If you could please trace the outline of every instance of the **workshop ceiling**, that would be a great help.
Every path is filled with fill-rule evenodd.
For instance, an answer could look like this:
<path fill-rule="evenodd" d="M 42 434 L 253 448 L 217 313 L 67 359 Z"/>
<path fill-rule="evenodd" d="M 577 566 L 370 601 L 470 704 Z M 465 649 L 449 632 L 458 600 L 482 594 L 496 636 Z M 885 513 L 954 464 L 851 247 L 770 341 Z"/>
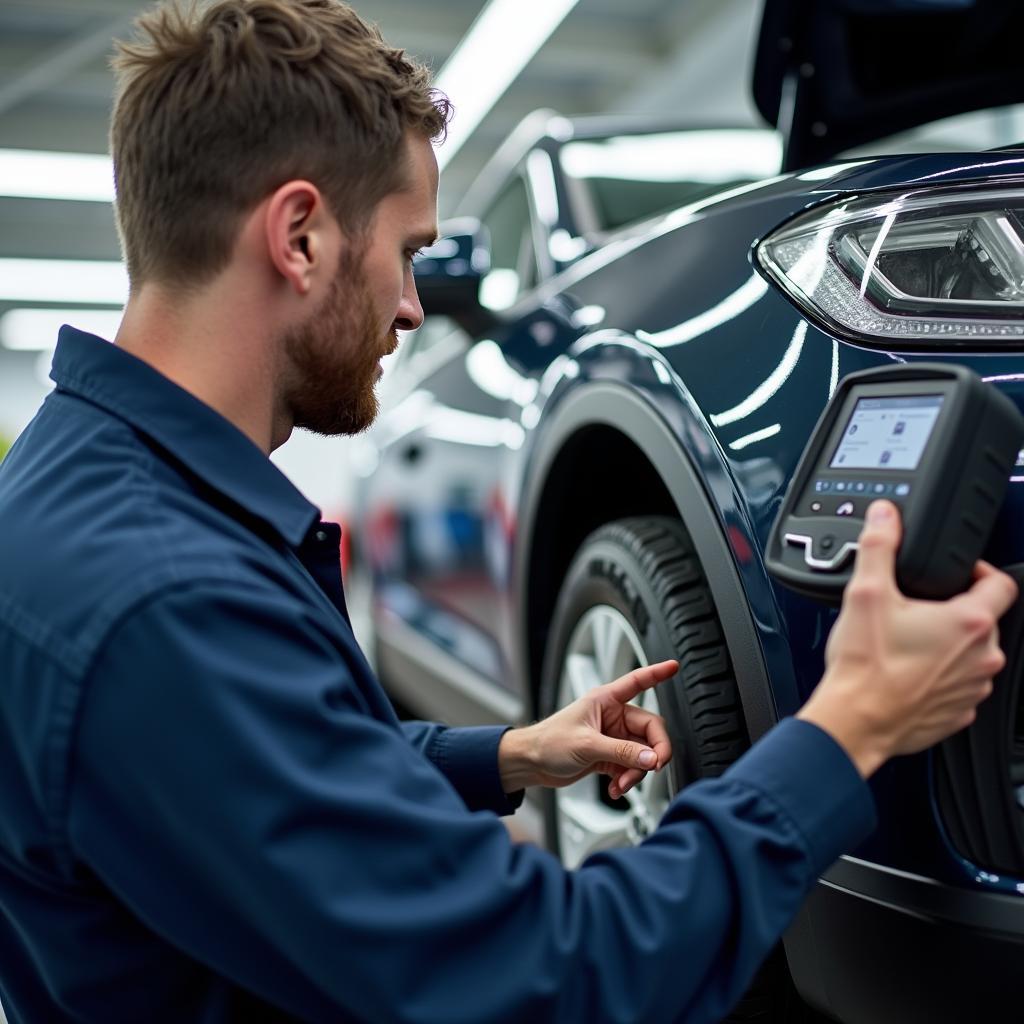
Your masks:
<path fill-rule="evenodd" d="M 442 213 L 461 192 L 514 125 L 534 108 L 549 107 L 566 114 L 618 111 L 689 113 L 699 119 L 753 120 L 752 105 L 747 98 L 751 43 L 759 5 L 746 0 L 581 0 L 500 100 L 446 169 L 442 181 Z M 112 37 L 127 34 L 133 18 L 148 6 L 135 0 L 0 0 L 0 147 L 104 153 L 113 81 L 106 64 Z M 108 208 L 94 204 L 0 198 L 0 256 L 29 256 L 110 258 L 118 252 Z M 479 0 L 355 0 L 360 14 L 379 24 L 386 38 L 439 71 L 485 5 Z M 721 49 L 724 41 L 731 53 L 724 81 Z M 522 0 L 523 17 L 544 0 Z"/>
<path fill-rule="evenodd" d="M 526 114 L 543 106 L 567 115 L 605 112 L 659 114 L 700 123 L 746 124 L 759 122 L 748 88 L 761 3 L 741 0 L 579 0 L 444 169 L 441 180 L 440 215 L 446 215 L 496 148 Z M 112 38 L 130 35 L 132 20 L 150 5 L 139 0 L 0 0 L 0 159 L 4 148 L 105 154 L 114 79 L 107 66 Z M 0 196 L 0 259 L 119 260 L 119 248 L 110 203 Z M 355 0 L 354 6 L 365 17 L 379 24 L 386 38 L 439 72 L 486 5 L 484 0 Z M 28 380 L 46 377 L 46 353 L 6 350 L 0 336 L 0 434 L 18 430 L 39 398 Z M 5 298 L 0 279 L 0 329 L 6 312 L 26 306 L 47 307 L 46 301 Z M 516 11 L 524 20 L 542 15 L 550 0 L 519 0 Z M 60 273 L 80 277 L 79 290 L 85 290 L 83 274 L 72 267 Z M 54 299 L 49 308 L 69 306 Z"/>

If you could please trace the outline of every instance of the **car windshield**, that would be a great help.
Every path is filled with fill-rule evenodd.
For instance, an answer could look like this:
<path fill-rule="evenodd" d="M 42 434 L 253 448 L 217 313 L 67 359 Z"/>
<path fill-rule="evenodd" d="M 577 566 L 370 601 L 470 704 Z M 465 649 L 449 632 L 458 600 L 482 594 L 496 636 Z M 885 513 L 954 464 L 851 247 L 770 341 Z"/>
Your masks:
<path fill-rule="evenodd" d="M 639 135 L 619 135 L 602 139 L 569 141 L 560 150 L 561 167 L 570 184 L 574 201 L 588 234 L 605 233 L 679 206 L 694 202 L 720 191 L 777 174 L 781 168 L 782 144 L 777 132 L 759 129 L 715 129 L 665 132 Z"/>

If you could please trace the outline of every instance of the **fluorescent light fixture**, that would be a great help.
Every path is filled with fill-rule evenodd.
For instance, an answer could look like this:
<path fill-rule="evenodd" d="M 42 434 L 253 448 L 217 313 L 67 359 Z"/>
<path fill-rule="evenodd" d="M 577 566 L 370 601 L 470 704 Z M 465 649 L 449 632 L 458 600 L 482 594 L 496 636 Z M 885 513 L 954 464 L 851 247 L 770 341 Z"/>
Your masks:
<path fill-rule="evenodd" d="M 0 317 L 0 345 L 9 350 L 36 351 L 46 351 L 56 345 L 58 331 L 62 325 L 67 324 L 110 341 L 117 333 L 123 314 L 123 310 L 90 310 L 78 308 L 50 309 L 11 309 Z"/>
<path fill-rule="evenodd" d="M 0 149 L 0 196 L 12 197 L 86 201 L 111 203 L 114 198 L 114 182 L 112 161 L 109 156 L 103 155 L 11 149 Z"/>
<path fill-rule="evenodd" d="M 438 163 L 442 169 L 454 156 L 509 86 L 574 7 L 579 0 L 490 0 L 440 71 L 434 84 L 452 100 L 455 112 L 445 143 L 438 151 Z"/>
<path fill-rule="evenodd" d="M 548 250 L 553 259 L 560 262 L 571 262 L 585 253 L 589 245 L 585 238 L 578 236 L 572 236 L 564 229 L 557 229 L 551 232 L 548 241 Z"/>
<path fill-rule="evenodd" d="M 513 450 L 520 450 L 525 440 L 525 432 L 520 424 L 506 418 L 491 417 L 439 405 L 434 408 L 424 427 L 425 436 L 438 440 L 484 447 L 495 447 L 504 446 Z"/>
<path fill-rule="evenodd" d="M 781 136 L 775 131 L 756 129 L 714 129 L 615 137 L 602 142 L 570 141 L 561 151 L 560 158 L 565 172 L 575 178 L 617 179 L 656 182 L 689 181 L 712 184 L 726 183 L 743 178 L 764 178 L 778 173 L 782 159 Z"/>
<path fill-rule="evenodd" d="M 128 298 L 128 277 L 123 263 L 118 261 L 63 260 L 5 258 L 0 260 L 0 302 L 45 302 L 71 305 L 76 303 L 123 306 Z"/>
<path fill-rule="evenodd" d="M 484 276 L 481 281 L 479 295 L 479 301 L 483 307 L 496 311 L 506 309 L 513 305 L 519 293 L 519 276 L 516 271 L 509 268 L 496 268 Z"/>
<path fill-rule="evenodd" d="M 543 151 L 534 149 L 527 158 L 527 167 L 538 214 L 542 222 L 549 227 L 554 227 L 558 220 L 559 210 L 556 181 L 550 155 Z"/>

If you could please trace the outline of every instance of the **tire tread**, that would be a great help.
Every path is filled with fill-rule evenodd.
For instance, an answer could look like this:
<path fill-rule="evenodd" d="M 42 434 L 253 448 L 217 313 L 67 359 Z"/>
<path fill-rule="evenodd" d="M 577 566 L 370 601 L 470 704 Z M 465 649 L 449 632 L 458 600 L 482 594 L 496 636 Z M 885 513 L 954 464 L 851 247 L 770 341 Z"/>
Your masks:
<path fill-rule="evenodd" d="M 618 548 L 636 565 L 650 588 L 667 630 L 671 650 L 681 665 L 674 684 L 659 690 L 659 702 L 670 703 L 677 718 L 686 720 L 691 750 L 684 753 L 693 772 L 683 785 L 697 777 L 717 777 L 736 761 L 750 745 L 733 668 L 712 594 L 692 542 L 681 522 L 665 517 L 629 517 L 597 528 L 581 545 L 568 574 L 569 580 L 583 553 L 599 543 Z M 741 1001 L 720 1024 L 795 1024 L 803 1019 L 804 1008 L 794 994 L 781 945 L 775 949 Z M 556 658 L 546 659 L 545 685 L 542 689 L 542 714 L 555 709 L 544 704 L 543 694 L 554 695 Z M 546 814 L 553 830 L 554 803 L 549 799 Z M 557 643 L 550 653 L 558 655 Z"/>
<path fill-rule="evenodd" d="M 609 541 L 624 548 L 639 565 L 653 591 L 670 632 L 673 648 L 680 663 L 679 683 L 685 693 L 685 701 L 676 701 L 691 720 L 693 737 L 698 747 L 695 758 L 702 776 L 718 776 L 750 746 L 729 655 L 708 584 L 689 536 L 679 522 L 661 517 L 631 517 L 599 528 L 586 542 Z"/>

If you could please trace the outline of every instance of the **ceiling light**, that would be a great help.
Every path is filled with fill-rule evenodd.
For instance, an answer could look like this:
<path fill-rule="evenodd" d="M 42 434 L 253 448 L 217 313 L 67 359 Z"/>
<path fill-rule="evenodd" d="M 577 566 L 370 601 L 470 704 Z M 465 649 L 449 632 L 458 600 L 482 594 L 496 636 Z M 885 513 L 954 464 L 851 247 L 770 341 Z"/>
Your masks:
<path fill-rule="evenodd" d="M 438 163 L 442 169 L 461 147 L 512 82 L 525 67 L 579 0 L 535 0 L 525 4 L 520 0 L 490 0 L 440 71 L 434 84 L 452 100 L 455 112 L 445 143 L 438 151 Z"/>
<path fill-rule="evenodd" d="M 612 137 L 602 142 L 571 141 L 561 150 L 560 157 L 563 169 L 572 177 L 584 179 L 617 179 L 656 182 L 688 181 L 711 184 L 722 184 L 745 178 L 764 178 L 778 173 L 782 160 L 781 136 L 773 131 L 758 129 L 728 129 L 694 130 L 645 135 Z"/>
<path fill-rule="evenodd" d="M 0 259 L 0 301 L 13 302 L 43 302 L 67 304 L 124 305 L 128 297 L 128 277 L 123 262 L 114 261 L 24 259 Z"/>
<path fill-rule="evenodd" d="M 76 308 L 52 309 L 12 309 L 0 316 L 0 345 L 9 350 L 45 351 L 55 346 L 59 329 L 66 324 L 108 340 L 114 339 L 123 315 L 123 310 L 91 310 Z"/>
<path fill-rule="evenodd" d="M 112 162 L 109 156 L 105 155 L 8 149 L 0 149 L 0 196 L 102 202 L 111 203 L 114 198 L 114 180 Z"/>

